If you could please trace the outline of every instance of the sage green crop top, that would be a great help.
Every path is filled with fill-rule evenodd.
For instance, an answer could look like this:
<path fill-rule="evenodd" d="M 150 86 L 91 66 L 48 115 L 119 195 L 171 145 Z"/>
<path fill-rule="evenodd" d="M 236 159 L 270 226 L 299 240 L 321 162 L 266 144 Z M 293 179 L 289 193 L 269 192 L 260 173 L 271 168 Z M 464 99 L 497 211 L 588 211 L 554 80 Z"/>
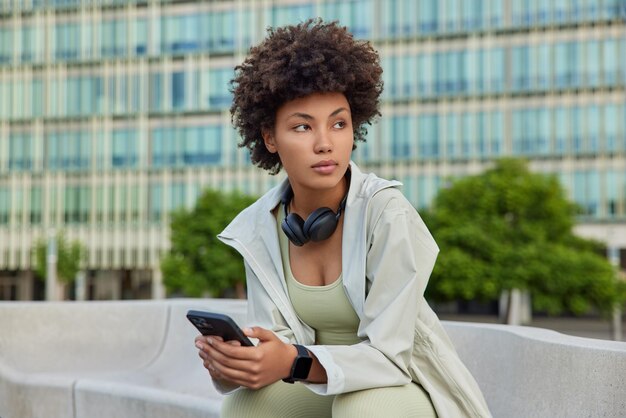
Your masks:
<path fill-rule="evenodd" d="M 357 332 L 360 321 L 346 295 L 343 285 L 342 275 L 330 285 L 312 286 L 300 283 L 292 274 L 289 257 L 289 241 L 280 226 L 280 221 L 284 216 L 284 210 L 281 204 L 280 209 L 277 213 L 277 225 L 283 268 L 290 300 L 297 314 L 302 321 L 315 330 L 316 334 L 316 344 L 323 345 L 352 345 L 360 342 Z"/>

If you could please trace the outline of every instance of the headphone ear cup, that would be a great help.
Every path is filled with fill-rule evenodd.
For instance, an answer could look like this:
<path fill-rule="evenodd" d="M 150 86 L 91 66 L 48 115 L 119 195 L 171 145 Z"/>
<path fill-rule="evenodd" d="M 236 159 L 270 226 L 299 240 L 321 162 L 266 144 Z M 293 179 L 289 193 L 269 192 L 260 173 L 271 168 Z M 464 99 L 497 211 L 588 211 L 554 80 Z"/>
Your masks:
<path fill-rule="evenodd" d="M 321 241 L 330 237 L 336 228 L 337 224 L 336 214 L 331 209 L 326 207 L 322 207 L 317 209 L 309 215 L 303 227 L 303 233 L 313 241 Z"/>
<path fill-rule="evenodd" d="M 294 245 L 298 246 L 302 246 L 309 241 L 308 236 L 304 233 L 303 228 L 304 221 L 300 216 L 294 213 L 290 213 L 285 217 L 281 223 L 281 227 L 283 231 L 288 238 Z"/>

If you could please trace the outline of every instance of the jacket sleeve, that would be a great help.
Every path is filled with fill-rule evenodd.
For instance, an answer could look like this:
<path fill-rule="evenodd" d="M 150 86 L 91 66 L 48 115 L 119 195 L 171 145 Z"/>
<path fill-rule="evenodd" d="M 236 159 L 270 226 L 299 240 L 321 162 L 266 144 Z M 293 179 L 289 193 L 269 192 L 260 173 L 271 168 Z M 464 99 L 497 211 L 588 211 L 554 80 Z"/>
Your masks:
<path fill-rule="evenodd" d="M 415 324 L 420 303 L 425 303 L 423 294 L 437 255 L 438 249 L 431 235 L 415 210 L 397 189 L 377 193 L 371 204 L 372 209 L 368 215 L 368 241 L 366 268 L 366 278 L 370 286 L 365 302 L 358 333 L 363 342 L 352 346 L 309 346 L 327 372 L 328 380 L 326 384 L 307 384 L 312 391 L 321 394 L 335 394 L 371 388 L 408 384 L 411 380 L 409 369 L 414 342 Z"/>
<path fill-rule="evenodd" d="M 248 263 L 244 261 L 248 291 L 247 310 L 247 325 L 259 326 L 271 330 L 285 343 L 296 343 L 294 333 L 288 325 L 271 299 L 261 284 Z M 214 386 L 221 394 L 227 394 L 239 389 L 239 385 L 226 385 L 214 380 Z"/>

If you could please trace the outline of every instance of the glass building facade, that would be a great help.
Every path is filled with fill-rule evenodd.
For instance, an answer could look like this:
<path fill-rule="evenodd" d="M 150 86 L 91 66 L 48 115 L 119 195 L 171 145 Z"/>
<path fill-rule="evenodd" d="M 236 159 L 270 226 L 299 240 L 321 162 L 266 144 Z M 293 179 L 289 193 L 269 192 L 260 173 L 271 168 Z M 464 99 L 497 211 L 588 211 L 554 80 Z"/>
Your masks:
<path fill-rule="evenodd" d="M 371 40 L 381 55 L 385 85 L 381 120 L 369 129 L 368 141 L 357 148 L 353 158 L 366 169 L 403 182 L 405 194 L 417 208 L 427 207 L 448 178 L 477 173 L 501 156 L 528 157 L 534 170 L 557 175 L 571 198 L 583 208 L 578 228 L 583 235 L 605 240 L 625 260 L 626 242 L 626 0 L 316 0 L 232 1 L 0 0 L 0 299 L 32 299 L 32 245 L 57 229 L 88 247 L 87 276 L 90 298 L 149 297 L 160 293 L 159 257 L 168 247 L 169 212 L 181 206 L 190 207 L 205 187 L 261 194 L 280 180 L 251 167 L 246 151 L 237 148 L 238 137 L 230 125 L 228 82 L 250 46 L 264 37 L 266 27 L 295 23 L 314 16 L 338 20 L 360 38 Z"/>

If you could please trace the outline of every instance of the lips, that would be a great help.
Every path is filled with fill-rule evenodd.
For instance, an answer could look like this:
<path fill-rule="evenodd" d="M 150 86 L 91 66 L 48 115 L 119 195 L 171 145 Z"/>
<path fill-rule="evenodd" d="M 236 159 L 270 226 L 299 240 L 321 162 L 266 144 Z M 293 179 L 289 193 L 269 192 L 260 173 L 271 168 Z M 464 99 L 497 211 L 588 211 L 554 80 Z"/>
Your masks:
<path fill-rule="evenodd" d="M 325 160 L 317 163 L 312 166 L 313 170 L 319 174 L 328 175 L 328 174 L 332 174 L 338 166 L 338 162 L 330 160 Z"/>
<path fill-rule="evenodd" d="M 313 165 L 312 168 L 318 168 L 330 166 L 334 166 L 338 165 L 336 161 L 330 160 L 323 160 L 325 161 L 321 161 Z"/>

